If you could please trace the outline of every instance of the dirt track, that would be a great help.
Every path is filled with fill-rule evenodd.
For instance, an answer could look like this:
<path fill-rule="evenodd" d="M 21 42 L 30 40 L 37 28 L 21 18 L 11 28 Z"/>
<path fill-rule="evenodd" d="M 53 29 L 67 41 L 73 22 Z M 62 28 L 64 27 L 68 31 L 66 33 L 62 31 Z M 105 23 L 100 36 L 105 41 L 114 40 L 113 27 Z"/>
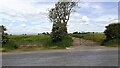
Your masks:
<path fill-rule="evenodd" d="M 71 47 L 65 48 L 67 49 L 80 50 L 93 49 L 98 49 L 96 50 L 103 49 L 111 49 L 111 47 L 108 47 L 102 46 L 95 42 L 90 40 L 86 40 L 81 38 L 77 38 L 73 37 L 72 40 L 73 38 L 73 43 Z M 114 49 L 114 48 L 113 47 L 113 49 Z"/>

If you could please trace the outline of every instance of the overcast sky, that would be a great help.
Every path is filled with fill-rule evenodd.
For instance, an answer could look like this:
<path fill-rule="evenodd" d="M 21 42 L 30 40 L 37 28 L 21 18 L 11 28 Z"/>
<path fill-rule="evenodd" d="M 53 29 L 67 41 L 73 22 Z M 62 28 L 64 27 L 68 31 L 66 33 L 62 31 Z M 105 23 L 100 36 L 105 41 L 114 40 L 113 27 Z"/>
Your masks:
<path fill-rule="evenodd" d="M 7 32 L 11 34 L 24 34 L 22 33 L 31 34 L 35 34 L 45 32 L 51 32 L 52 26 L 52 22 L 49 21 L 48 16 L 48 10 L 49 10 L 54 7 L 54 5 L 57 1 L 54 0 L 53 2 L 48 0 L 44 0 L 42 3 L 43 0 L 0 0 L 0 25 L 5 25 L 7 29 Z M 118 20 L 118 3 L 116 2 L 80 2 L 79 4 L 78 2 L 78 7 L 74 7 L 75 12 L 72 12 L 70 18 L 70 19 L 67 26 L 68 27 L 68 31 L 69 33 L 77 31 L 83 32 L 81 31 L 99 32 L 103 32 L 105 30 L 105 26 L 111 23 L 112 22 L 117 22 Z"/>

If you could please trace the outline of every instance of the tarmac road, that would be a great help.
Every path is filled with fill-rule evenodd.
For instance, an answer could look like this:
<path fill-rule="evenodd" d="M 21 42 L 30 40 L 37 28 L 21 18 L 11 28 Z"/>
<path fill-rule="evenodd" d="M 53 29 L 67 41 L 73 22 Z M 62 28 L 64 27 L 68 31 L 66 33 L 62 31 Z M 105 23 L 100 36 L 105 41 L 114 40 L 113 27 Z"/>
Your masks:
<path fill-rule="evenodd" d="M 118 51 L 117 49 L 101 50 L 97 49 L 99 50 L 93 49 L 95 50 L 86 50 L 82 51 L 78 50 L 58 50 L 42 51 L 33 52 L 21 53 L 16 53 L 8 54 L 10 53 L 4 54 L 2 56 L 2 65 L 5 66 L 118 66 Z"/>

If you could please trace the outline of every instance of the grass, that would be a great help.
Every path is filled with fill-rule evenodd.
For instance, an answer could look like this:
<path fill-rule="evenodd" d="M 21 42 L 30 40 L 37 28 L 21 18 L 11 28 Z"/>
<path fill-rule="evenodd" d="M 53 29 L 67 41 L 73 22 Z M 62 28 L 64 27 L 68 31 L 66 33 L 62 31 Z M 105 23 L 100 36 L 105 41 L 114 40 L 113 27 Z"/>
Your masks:
<path fill-rule="evenodd" d="M 52 42 L 50 36 L 48 35 L 11 35 L 13 36 L 8 36 L 9 40 L 9 42 L 7 42 L 7 43 L 3 45 L 3 52 L 12 51 L 17 49 L 25 51 L 37 50 L 50 49 L 65 49 L 63 48 L 68 47 L 72 45 L 72 38 L 70 37 L 68 37 L 64 39 L 60 42 L 54 43 Z"/>
<path fill-rule="evenodd" d="M 48 39 L 46 39 L 48 40 L 44 42 L 45 47 L 44 45 L 44 47 L 47 48 L 51 48 L 55 49 L 58 48 L 59 49 L 71 46 L 72 45 L 72 41 L 73 41 L 71 37 L 67 37 L 65 38 L 60 42 L 54 43 L 53 44 L 50 38 Z M 52 47 L 49 47 L 50 46 Z"/>
<path fill-rule="evenodd" d="M 102 45 L 112 47 L 118 47 L 118 46 L 120 43 L 119 44 L 120 39 L 111 39 L 113 40 L 109 40 L 105 41 L 105 39 L 102 43 Z"/>
<path fill-rule="evenodd" d="M 25 35 L 27 36 L 23 35 L 12 35 L 14 36 L 9 36 L 10 41 L 11 40 L 14 40 L 15 43 L 19 45 L 26 45 L 30 43 L 31 44 L 37 44 L 35 43 L 41 44 L 39 43 L 43 42 L 43 39 L 48 39 L 50 37 L 46 35 L 40 35 L 42 36 L 38 35 L 40 36 L 36 35 Z"/>
<path fill-rule="evenodd" d="M 18 48 L 18 46 L 11 40 L 9 41 L 5 44 L 4 43 L 2 47 L 4 49 L 2 51 L 4 52 L 13 50 Z"/>

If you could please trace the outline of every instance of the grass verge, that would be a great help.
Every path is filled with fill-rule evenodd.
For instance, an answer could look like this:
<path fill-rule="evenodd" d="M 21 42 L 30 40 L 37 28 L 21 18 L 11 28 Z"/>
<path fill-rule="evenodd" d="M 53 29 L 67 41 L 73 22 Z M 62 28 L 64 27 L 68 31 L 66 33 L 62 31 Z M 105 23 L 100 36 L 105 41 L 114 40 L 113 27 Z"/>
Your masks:
<path fill-rule="evenodd" d="M 118 47 L 118 46 L 120 43 L 119 44 L 120 39 L 114 39 L 110 40 L 104 40 L 102 43 L 103 46 L 114 47 Z"/>
<path fill-rule="evenodd" d="M 16 50 L 16 49 L 24 51 L 30 51 L 37 50 L 52 49 L 65 49 L 63 48 L 68 47 L 72 45 L 72 38 L 71 37 L 67 37 L 62 40 L 61 42 L 53 43 L 52 44 L 50 36 L 46 35 L 11 35 L 13 36 L 8 36 L 9 40 L 10 41 L 5 44 L 1 46 L 3 46 L 3 50 L 1 51 L 6 52 Z"/>

